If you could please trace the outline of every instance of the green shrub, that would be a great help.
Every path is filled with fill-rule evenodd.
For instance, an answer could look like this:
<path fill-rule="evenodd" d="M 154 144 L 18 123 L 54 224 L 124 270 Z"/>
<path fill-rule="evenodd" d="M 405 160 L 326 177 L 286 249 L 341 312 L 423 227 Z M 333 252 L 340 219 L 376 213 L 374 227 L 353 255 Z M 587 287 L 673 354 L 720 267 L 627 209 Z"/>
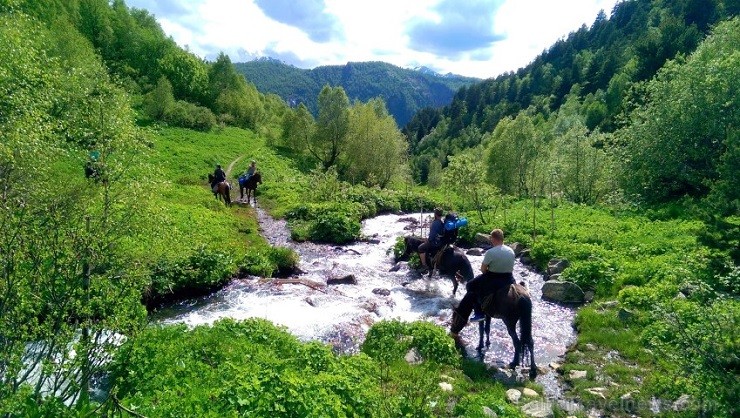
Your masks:
<path fill-rule="evenodd" d="M 361 348 L 362 352 L 377 360 L 382 364 L 390 364 L 403 360 L 408 351 L 414 348 L 424 360 L 439 365 L 459 365 L 459 356 L 455 348 L 453 340 L 448 337 L 444 329 L 436 325 L 422 321 L 407 323 L 394 320 L 390 321 L 380 321 L 371 327 Z"/>
<path fill-rule="evenodd" d="M 148 299 L 154 301 L 166 297 L 190 296 L 208 291 L 224 283 L 234 275 L 235 268 L 232 256 L 223 252 L 210 250 L 202 246 L 185 259 L 172 260 L 162 260 L 155 264 L 150 275 L 150 288 L 148 294 Z"/>
<path fill-rule="evenodd" d="M 416 348 L 419 354 L 423 359 L 441 365 L 460 366 L 460 357 L 454 345 L 453 340 L 449 337 L 444 329 L 434 324 L 423 321 L 417 321 L 410 324 L 409 332 L 412 338 L 411 346 Z"/>
<path fill-rule="evenodd" d="M 294 272 L 299 262 L 299 257 L 292 249 L 285 247 L 269 247 L 264 250 L 258 251 L 253 251 L 246 254 L 239 265 L 240 271 L 246 274 L 262 277 L 284 276 Z"/>
<path fill-rule="evenodd" d="M 604 295 L 611 294 L 616 270 L 614 264 L 599 256 L 593 256 L 586 260 L 573 262 L 562 274 L 562 278 L 573 282 L 577 284 L 585 290 L 594 290 L 597 294 Z"/>
<path fill-rule="evenodd" d="M 292 273 L 297 267 L 300 261 L 297 253 L 292 249 L 285 247 L 274 247 L 270 249 L 270 259 L 274 266 L 274 274 L 281 276 Z"/>
<path fill-rule="evenodd" d="M 360 235 L 361 225 L 357 218 L 342 212 L 327 212 L 318 216 L 311 228 L 310 235 L 311 241 L 341 244 L 349 242 L 355 239 Z"/>
<path fill-rule="evenodd" d="M 172 107 L 168 108 L 164 116 L 164 120 L 171 125 L 203 131 L 208 131 L 215 127 L 217 122 L 215 115 L 207 108 L 195 105 L 191 103 L 179 100 Z"/>
<path fill-rule="evenodd" d="M 275 266 L 271 260 L 268 252 L 264 251 L 254 251 L 246 253 L 238 267 L 242 273 L 260 277 L 271 277 L 272 273 L 275 269 Z"/>
<path fill-rule="evenodd" d="M 117 394 L 122 404 L 146 416 L 243 416 L 272 417 L 319 416 L 344 417 L 383 417 L 400 416 L 397 412 L 405 403 L 394 391 L 387 396 L 380 390 L 377 364 L 365 355 L 349 356 L 336 356 L 327 345 L 314 342 L 303 344 L 283 329 L 261 319 L 250 319 L 245 321 L 221 320 L 210 326 L 199 326 L 189 331 L 185 326 L 150 327 L 124 345 L 111 365 L 111 376 L 118 390 Z M 435 381 L 426 378 L 425 386 L 434 385 Z M 392 388 L 403 382 L 393 382 Z"/>

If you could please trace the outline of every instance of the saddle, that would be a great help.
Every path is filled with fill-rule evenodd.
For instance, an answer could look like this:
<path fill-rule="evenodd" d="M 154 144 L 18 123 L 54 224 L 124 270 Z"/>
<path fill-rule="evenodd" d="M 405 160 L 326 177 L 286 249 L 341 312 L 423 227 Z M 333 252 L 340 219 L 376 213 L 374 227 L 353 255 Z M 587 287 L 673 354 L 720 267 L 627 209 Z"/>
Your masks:
<path fill-rule="evenodd" d="M 497 318 L 501 319 L 506 313 L 501 310 L 500 307 L 505 306 L 515 306 L 515 302 L 520 298 L 524 296 L 529 297 L 530 295 L 527 289 L 521 284 L 516 284 L 516 283 L 500 289 L 497 292 L 486 295 L 480 299 L 481 309 L 487 314 L 493 318 Z"/>
<path fill-rule="evenodd" d="M 432 270 L 436 270 L 440 269 L 438 267 L 442 257 L 444 253 L 447 249 L 451 247 L 451 244 L 445 244 L 432 256 L 434 257 L 430 259 L 433 261 L 429 264 L 432 266 Z"/>

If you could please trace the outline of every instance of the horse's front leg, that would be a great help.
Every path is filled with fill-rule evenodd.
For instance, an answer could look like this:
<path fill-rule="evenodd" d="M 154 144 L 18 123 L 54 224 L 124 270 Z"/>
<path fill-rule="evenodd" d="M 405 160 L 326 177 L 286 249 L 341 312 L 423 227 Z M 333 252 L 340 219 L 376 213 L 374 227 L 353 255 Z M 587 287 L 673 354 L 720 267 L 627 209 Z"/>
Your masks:
<path fill-rule="evenodd" d="M 486 315 L 485 320 L 481 322 L 486 324 L 485 325 L 485 331 L 486 341 L 485 343 L 486 347 L 490 347 L 490 337 L 491 321 L 491 317 L 488 315 Z"/>
<path fill-rule="evenodd" d="M 479 343 L 477 349 L 477 351 L 481 352 L 484 346 L 484 342 L 485 326 L 484 321 L 480 321 L 478 324 L 479 332 Z"/>
<path fill-rule="evenodd" d="M 507 331 L 512 339 L 515 351 L 513 361 L 509 364 L 509 368 L 515 368 L 519 363 L 520 354 L 521 348 L 521 343 L 519 338 L 516 332 L 516 321 L 504 320 L 507 328 Z"/>

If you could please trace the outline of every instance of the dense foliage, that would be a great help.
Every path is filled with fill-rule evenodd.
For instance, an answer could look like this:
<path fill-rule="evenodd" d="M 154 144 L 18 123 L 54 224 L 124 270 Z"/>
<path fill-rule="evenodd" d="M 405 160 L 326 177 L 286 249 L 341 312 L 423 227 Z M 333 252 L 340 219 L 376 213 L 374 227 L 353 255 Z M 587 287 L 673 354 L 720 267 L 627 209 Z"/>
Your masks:
<path fill-rule="evenodd" d="M 314 115 L 318 115 L 318 105 L 317 98 L 323 86 L 343 87 L 351 101 L 358 100 L 364 102 L 374 98 L 382 98 L 398 126 L 404 126 L 415 113 L 427 107 L 434 108 L 448 104 L 458 88 L 476 82 L 476 79 L 449 74 L 444 76 L 422 71 L 404 69 L 384 62 L 368 62 L 350 63 L 340 66 L 321 66 L 308 70 L 300 69 L 273 59 L 266 58 L 244 63 L 235 63 L 236 68 L 264 94 L 273 93 L 278 95 L 292 106 L 305 105 Z"/>
<path fill-rule="evenodd" d="M 347 356 L 333 354 L 329 346 L 318 343 L 301 343 L 294 336 L 264 320 L 251 319 L 241 322 L 222 320 L 211 326 L 200 326 L 188 331 L 184 326 L 151 327 L 121 349 L 113 367 L 118 401 L 128 409 L 149 417 L 182 416 L 312 417 L 317 416 L 346 417 L 446 417 L 469 411 L 465 416 L 482 416 L 482 405 L 496 409 L 500 416 L 511 417 L 519 416 L 503 399 L 503 389 L 483 380 L 478 383 L 463 380 L 461 370 L 454 367 L 459 361 L 452 342 L 439 327 L 426 323 L 383 322 L 372 328 L 363 349 L 367 354 Z M 421 364 L 408 364 L 402 359 L 412 346 L 418 349 L 423 359 Z M 458 386 L 457 392 L 444 392 L 438 384 L 448 379 Z M 485 394 L 466 393 L 475 385 L 486 390 Z M 454 405 L 464 392 L 464 403 Z"/>
<path fill-rule="evenodd" d="M 145 278 L 128 253 L 120 251 L 121 242 L 140 231 L 139 215 L 148 194 L 139 182 L 145 180 L 136 157 L 145 152 L 125 93 L 111 82 L 103 65 L 91 50 L 73 45 L 82 40 L 75 33 L 65 32 L 59 37 L 29 17 L 11 12 L 0 14 L 0 173 L 0 349 L 0 415 L 15 413 L 25 403 L 43 409 L 63 402 L 87 407 L 90 377 L 101 372 L 105 358 L 118 341 L 118 334 L 136 330 L 146 314 L 139 302 Z M 42 405 L 46 394 L 57 395 Z M 84 161 L 91 170 L 85 177 Z"/>

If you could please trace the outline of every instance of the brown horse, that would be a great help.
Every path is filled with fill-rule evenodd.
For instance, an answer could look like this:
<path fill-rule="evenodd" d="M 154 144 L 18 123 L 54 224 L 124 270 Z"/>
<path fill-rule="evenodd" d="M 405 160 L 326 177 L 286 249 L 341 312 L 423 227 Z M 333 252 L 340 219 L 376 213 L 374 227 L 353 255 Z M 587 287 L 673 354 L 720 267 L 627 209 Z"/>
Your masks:
<path fill-rule="evenodd" d="M 459 281 L 465 282 L 472 279 L 474 275 L 472 267 L 467 257 L 462 250 L 456 247 L 445 247 L 440 254 L 439 252 L 430 258 L 435 268 L 439 270 L 440 274 L 447 276 L 453 281 L 453 297 L 457 290 Z M 404 253 L 397 257 L 397 261 L 408 260 L 411 253 L 418 252 L 418 248 L 426 239 L 416 236 L 406 236 L 404 239 L 404 245 L 405 249 Z M 430 276 L 434 272 L 430 271 Z"/>
<path fill-rule="evenodd" d="M 226 206 L 231 206 L 230 190 L 230 186 L 228 182 L 222 181 L 215 186 L 212 190 L 216 199 L 223 199 Z M 213 184 L 214 178 L 213 174 L 209 173 L 208 177 L 209 185 Z"/>
<path fill-rule="evenodd" d="M 529 375 L 532 379 L 536 377 L 537 371 L 534 356 L 534 344 L 532 334 L 532 302 L 528 290 L 521 284 L 514 284 L 500 290 L 495 294 L 488 295 L 482 298 L 481 305 L 486 317 L 485 321 L 478 322 L 480 335 L 478 350 L 482 350 L 485 327 L 486 346 L 490 346 L 490 323 L 491 317 L 502 319 L 512 340 L 515 350 L 514 358 L 508 367 L 513 368 L 519 365 L 524 366 L 528 356 L 530 370 Z M 462 317 L 453 311 L 451 331 L 457 333 L 467 324 L 468 318 Z M 520 322 L 520 331 L 521 337 L 517 336 L 516 327 L 517 322 Z"/>
<path fill-rule="evenodd" d="M 248 205 L 251 196 L 256 206 L 256 192 L 257 184 L 262 184 L 262 179 L 259 170 L 251 176 L 246 180 L 239 179 L 240 191 L 240 198 L 243 199 L 244 197 L 244 190 L 246 189 L 247 193 L 247 197 L 246 201 Z"/>

